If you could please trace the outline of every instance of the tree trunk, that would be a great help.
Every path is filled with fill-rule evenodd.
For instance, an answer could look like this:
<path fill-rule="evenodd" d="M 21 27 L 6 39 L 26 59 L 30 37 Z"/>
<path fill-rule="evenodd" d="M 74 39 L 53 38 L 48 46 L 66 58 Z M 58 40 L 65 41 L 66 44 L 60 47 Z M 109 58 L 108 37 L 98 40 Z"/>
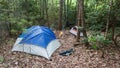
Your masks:
<path fill-rule="evenodd" d="M 63 0 L 60 0 L 60 4 L 59 15 L 59 19 L 58 30 L 62 30 L 62 18 L 63 12 L 62 14 L 63 8 Z"/>
<path fill-rule="evenodd" d="M 114 21 L 112 21 L 112 40 L 114 41 L 115 29 L 115 17 L 114 19 L 113 17 Z"/>
<path fill-rule="evenodd" d="M 79 3 L 80 7 L 79 5 L 80 9 L 78 10 L 82 11 L 80 13 L 81 17 L 80 15 L 81 19 L 81 25 L 83 28 L 82 33 L 83 31 L 83 36 L 84 36 L 86 40 L 85 45 L 88 46 L 89 44 L 87 35 L 86 30 L 85 24 L 84 13 L 84 0 L 80 0 L 80 5 Z"/>
<path fill-rule="evenodd" d="M 120 34 L 117 34 L 114 39 L 114 44 L 118 47 L 120 45 L 117 40 L 120 36 Z"/>
<path fill-rule="evenodd" d="M 113 0 L 110 1 L 110 6 L 108 11 L 108 15 L 106 27 L 105 39 L 107 39 L 108 31 L 109 26 L 110 22 L 111 15 L 110 17 L 111 13 L 111 9 Z"/>
<path fill-rule="evenodd" d="M 68 21 L 68 14 L 69 4 L 69 0 L 67 0 L 66 9 L 66 21 Z"/>
<path fill-rule="evenodd" d="M 115 15 L 113 16 L 112 25 L 112 40 L 114 41 L 115 30 L 115 26 L 116 20 Z M 113 0 L 111 2 L 111 11 L 113 11 L 112 7 L 113 5 Z"/>
<path fill-rule="evenodd" d="M 78 7 L 77 14 L 78 12 L 77 21 L 77 25 L 78 27 L 81 26 L 81 7 L 80 9 L 81 5 L 80 6 L 81 2 L 80 4 L 81 1 L 80 0 L 76 0 L 78 1 L 77 6 L 78 6 L 77 9 Z M 80 36 L 80 30 L 78 29 L 76 40 L 76 42 L 79 42 Z"/>
<path fill-rule="evenodd" d="M 63 19 L 65 23 L 66 20 L 66 0 L 64 0 L 63 3 Z"/>
<path fill-rule="evenodd" d="M 40 4 L 41 14 L 41 18 L 44 19 L 45 17 L 44 16 L 45 12 L 44 14 L 44 7 L 45 9 L 44 4 L 44 0 L 40 0 L 41 4 L 40 2 L 41 6 Z"/>
<path fill-rule="evenodd" d="M 50 27 L 48 15 L 48 0 L 45 0 L 45 5 L 46 17 L 46 22 L 48 27 Z"/>

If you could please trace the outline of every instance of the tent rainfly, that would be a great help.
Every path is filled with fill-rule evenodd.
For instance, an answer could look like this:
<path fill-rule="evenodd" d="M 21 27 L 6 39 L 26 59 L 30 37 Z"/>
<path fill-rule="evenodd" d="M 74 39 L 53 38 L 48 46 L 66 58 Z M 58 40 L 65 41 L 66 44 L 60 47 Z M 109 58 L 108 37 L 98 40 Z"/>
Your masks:
<path fill-rule="evenodd" d="M 52 30 L 49 29 L 49 28 L 42 26 L 33 26 L 29 28 L 18 37 L 12 49 L 12 51 L 19 51 L 27 53 L 36 55 L 46 57 L 44 58 L 50 59 L 51 56 L 56 49 L 60 47 L 60 43 L 58 39 L 56 39 L 56 37 Z"/>

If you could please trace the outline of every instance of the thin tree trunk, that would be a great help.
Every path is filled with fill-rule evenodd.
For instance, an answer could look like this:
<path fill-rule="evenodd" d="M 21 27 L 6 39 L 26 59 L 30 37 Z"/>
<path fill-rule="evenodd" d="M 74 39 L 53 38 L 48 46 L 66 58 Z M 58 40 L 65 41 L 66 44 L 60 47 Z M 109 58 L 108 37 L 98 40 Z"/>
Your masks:
<path fill-rule="evenodd" d="M 77 14 L 78 12 L 77 21 L 77 26 L 79 27 L 81 24 L 81 12 L 80 8 L 81 4 L 80 6 L 80 0 L 77 0 L 78 2 L 77 6 L 78 5 L 77 9 L 78 7 Z M 80 36 L 80 30 L 78 29 L 77 33 L 76 42 L 79 42 Z"/>
<path fill-rule="evenodd" d="M 66 21 L 68 21 L 68 10 L 69 6 L 68 8 L 69 2 L 69 0 L 67 0 L 66 9 Z"/>
<path fill-rule="evenodd" d="M 69 3 L 69 5 L 72 5 L 72 0 L 70 0 Z"/>
<path fill-rule="evenodd" d="M 62 30 L 62 18 L 63 12 L 62 14 L 63 8 L 63 1 L 65 0 L 60 0 L 60 4 L 59 15 L 59 19 L 58 30 Z"/>
<path fill-rule="evenodd" d="M 42 18 L 42 0 L 40 0 L 40 15 Z"/>
<path fill-rule="evenodd" d="M 107 21 L 106 28 L 105 39 L 107 39 L 108 31 L 109 26 L 110 22 L 110 20 L 111 16 L 110 18 L 111 13 L 112 1 L 112 0 L 110 2 L 110 7 L 109 8 Z"/>
<path fill-rule="evenodd" d="M 115 22 L 112 22 L 112 40 L 114 41 L 115 29 Z"/>
<path fill-rule="evenodd" d="M 64 15 L 63 19 L 65 23 L 66 21 L 66 0 L 64 0 L 63 3 L 63 17 Z"/>
<path fill-rule="evenodd" d="M 7 30 L 9 36 L 11 36 L 12 35 L 11 30 L 11 26 L 12 28 L 11 22 L 6 19 L 11 18 L 10 17 L 10 12 L 8 10 L 6 14 L 8 15 L 7 18 L 6 17 L 4 23 L 5 25 L 3 25 L 3 23 L 0 24 L 4 26 L 6 25 Z M 6 9 L 9 10 L 9 7 Z"/>
<path fill-rule="evenodd" d="M 115 19 L 116 21 L 115 16 L 114 14 L 112 22 L 112 40 L 114 41 L 115 29 Z M 113 5 L 113 0 L 111 2 L 111 11 L 113 11 L 112 7 Z"/>
<path fill-rule="evenodd" d="M 44 0 L 41 0 L 41 15 L 42 19 L 46 18 L 44 16 L 45 13 L 44 12 Z"/>
<path fill-rule="evenodd" d="M 45 5 L 46 17 L 46 22 L 48 27 L 50 27 L 48 15 L 48 0 L 45 0 Z"/>
<path fill-rule="evenodd" d="M 76 2 L 76 18 L 78 18 L 79 6 L 78 0 Z M 78 19 L 76 19 L 76 22 L 78 22 Z M 75 24 L 78 25 L 78 23 Z"/>
<path fill-rule="evenodd" d="M 87 39 L 88 39 L 86 31 L 86 28 L 84 16 L 84 0 L 80 0 L 81 2 L 80 1 L 81 5 L 80 3 L 81 7 L 80 5 L 81 13 L 81 22 L 83 29 L 83 34 L 86 39 L 86 43 L 85 44 L 86 46 L 90 44 L 89 43 Z"/>
<path fill-rule="evenodd" d="M 118 43 L 117 40 L 119 36 L 120 38 L 120 34 L 117 34 L 114 39 L 114 43 L 118 48 Z"/>

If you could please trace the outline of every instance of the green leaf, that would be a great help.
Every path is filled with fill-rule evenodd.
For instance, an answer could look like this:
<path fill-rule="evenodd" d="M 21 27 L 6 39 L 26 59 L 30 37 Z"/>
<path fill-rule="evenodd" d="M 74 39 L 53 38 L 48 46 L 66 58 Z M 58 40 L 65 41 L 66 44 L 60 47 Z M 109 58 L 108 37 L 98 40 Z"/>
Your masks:
<path fill-rule="evenodd" d="M 0 63 L 3 63 L 4 59 L 4 57 L 2 56 L 0 56 Z"/>
<path fill-rule="evenodd" d="M 14 29 L 11 30 L 12 33 L 16 33 L 18 31 Z"/>
<path fill-rule="evenodd" d="M 99 47 L 95 44 L 91 45 L 91 48 L 95 50 L 99 49 L 97 48 Z"/>
<path fill-rule="evenodd" d="M 82 31 L 83 29 L 84 28 L 79 26 L 78 29 L 78 30 Z"/>

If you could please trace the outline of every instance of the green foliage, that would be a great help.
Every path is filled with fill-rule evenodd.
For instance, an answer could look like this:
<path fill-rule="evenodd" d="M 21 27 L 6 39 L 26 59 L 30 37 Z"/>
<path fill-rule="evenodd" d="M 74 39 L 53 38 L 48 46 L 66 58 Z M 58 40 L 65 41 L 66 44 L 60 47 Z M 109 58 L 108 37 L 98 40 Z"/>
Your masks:
<path fill-rule="evenodd" d="M 110 33 L 107 34 L 107 39 L 111 40 L 112 38 L 112 34 Z"/>
<path fill-rule="evenodd" d="M 2 56 L 0 56 L 0 63 L 3 63 L 4 59 L 4 57 Z"/>
<path fill-rule="evenodd" d="M 83 31 L 83 27 L 80 27 L 79 25 L 78 30 Z"/>
<path fill-rule="evenodd" d="M 91 45 L 91 47 L 92 49 L 97 50 L 99 47 L 95 44 Z"/>
<path fill-rule="evenodd" d="M 84 44 L 88 42 L 88 38 L 83 38 L 82 42 L 84 43 Z"/>
<path fill-rule="evenodd" d="M 21 20 L 14 18 L 12 19 L 11 20 L 11 26 L 15 26 L 13 27 L 11 27 L 11 33 L 13 34 L 17 34 L 18 32 L 18 34 L 24 31 L 24 29 L 31 25 L 32 23 L 33 22 L 29 22 L 25 19 L 19 19 Z M 18 22 L 18 20 L 19 20 L 19 21 Z"/>
<path fill-rule="evenodd" d="M 97 48 L 98 50 L 97 39 L 95 36 L 91 36 L 89 37 L 88 38 L 89 43 L 90 41 L 91 47 L 91 48 L 96 50 Z"/>
<path fill-rule="evenodd" d="M 93 26 L 89 27 L 90 30 L 96 31 L 101 30 L 101 29 L 103 25 L 99 24 L 95 25 L 91 25 Z"/>
<path fill-rule="evenodd" d="M 7 23 L 11 23 L 10 24 L 6 25 L 10 27 L 10 31 L 14 34 L 18 34 L 26 28 L 33 25 L 44 25 L 49 21 L 51 27 L 57 27 L 56 24 L 57 26 L 59 15 L 59 0 L 26 0 L 0 0 L 0 21 Z M 84 0 L 85 2 L 84 1 L 85 19 L 86 27 L 90 29 L 91 30 L 97 31 L 100 30 L 105 27 L 105 24 L 107 20 L 108 10 L 110 6 L 109 5 L 109 0 Z M 77 8 L 76 1 L 78 0 L 70 0 L 72 1 L 68 0 L 69 2 L 68 4 L 66 0 L 65 1 L 63 9 L 63 26 L 66 22 L 67 21 L 74 26 L 77 20 Z M 120 8 L 119 10 L 120 5 L 120 1 L 118 0 L 114 0 L 114 3 L 112 9 L 111 21 L 113 18 L 113 21 L 116 20 L 116 26 L 120 26 Z M 47 19 L 46 13 L 46 9 L 48 13 L 48 17 Z"/>
<path fill-rule="evenodd" d="M 120 30 L 119 32 L 120 28 L 118 27 L 116 27 L 115 32 L 115 33 L 120 34 Z"/>
<path fill-rule="evenodd" d="M 106 18 L 108 11 L 109 6 L 108 5 L 106 1 L 103 1 L 99 0 L 101 1 L 97 0 L 99 1 L 95 0 L 86 0 L 85 3 L 85 21 L 88 29 L 89 28 L 91 30 L 101 30 L 101 28 L 105 27 L 105 24 L 103 23 L 106 23 Z"/>
<path fill-rule="evenodd" d="M 102 41 L 104 45 L 107 45 L 112 43 L 113 42 L 109 40 L 105 40 L 103 41 Z"/>
<path fill-rule="evenodd" d="M 99 34 L 99 32 L 96 32 L 95 34 L 95 32 L 89 36 L 88 39 L 89 42 L 91 46 L 91 48 L 96 50 L 104 46 L 104 45 L 108 45 L 112 43 L 110 40 L 106 40 L 104 36 Z"/>

